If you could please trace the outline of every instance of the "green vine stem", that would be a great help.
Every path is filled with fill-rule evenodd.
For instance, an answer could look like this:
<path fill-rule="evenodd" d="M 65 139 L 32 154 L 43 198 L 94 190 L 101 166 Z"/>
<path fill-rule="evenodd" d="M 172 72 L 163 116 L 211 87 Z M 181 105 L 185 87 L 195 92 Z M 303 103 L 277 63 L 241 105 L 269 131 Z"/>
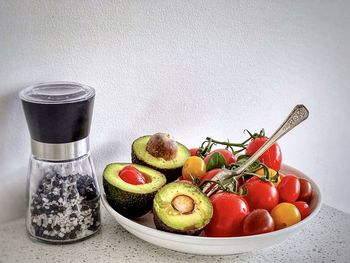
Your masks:
<path fill-rule="evenodd" d="M 249 135 L 249 138 L 240 143 L 233 143 L 228 140 L 226 141 L 222 141 L 214 139 L 210 137 L 206 137 L 205 141 L 202 143 L 198 150 L 198 153 L 200 157 L 205 158 L 205 156 L 211 152 L 213 146 L 216 145 L 221 145 L 225 146 L 225 148 L 229 150 L 235 155 L 245 150 L 247 146 L 249 141 L 256 138 L 265 136 L 265 132 L 263 128 L 259 133 L 252 133 L 248 130 L 244 130 L 245 133 L 246 131 Z M 240 149 L 234 149 L 234 147 Z"/>
<path fill-rule="evenodd" d="M 211 152 L 213 146 L 216 145 L 221 145 L 225 146 L 225 148 L 230 150 L 235 155 L 245 150 L 247 146 L 247 143 L 253 138 L 251 137 L 250 137 L 241 143 L 232 143 L 228 141 L 221 141 L 214 139 L 210 137 L 207 137 L 203 143 L 201 145 L 198 150 L 198 154 L 203 158 L 205 158 L 205 156 Z M 240 149 L 236 150 L 233 148 L 236 147 Z"/>
<path fill-rule="evenodd" d="M 227 141 L 219 141 L 214 139 L 210 137 L 207 137 L 206 140 L 211 142 L 211 143 L 223 145 L 228 146 L 241 147 L 245 147 L 247 142 L 251 140 L 251 137 L 244 141 L 245 142 L 239 143 L 230 143 L 229 141 L 225 142 Z"/>
<path fill-rule="evenodd" d="M 258 160 L 256 165 L 252 165 L 244 172 L 231 178 L 231 179 L 222 182 L 220 181 L 207 180 L 201 183 L 197 181 L 195 183 L 202 189 L 207 183 L 220 185 L 220 190 L 230 192 L 241 195 L 246 193 L 246 189 L 241 188 L 244 186 L 240 186 L 238 181 L 241 177 L 245 182 L 246 176 L 255 176 L 260 178 L 261 180 L 273 182 L 277 182 L 279 176 L 278 173 L 275 176 L 271 177 L 268 167 L 260 162 Z M 204 158 L 210 153 L 213 146 L 216 145 L 222 145 L 231 150 L 231 152 L 235 155 L 245 150 L 246 150 L 249 141 L 253 139 L 265 136 L 265 132 L 263 128 L 259 133 L 252 133 L 248 130 L 243 130 L 249 134 L 249 138 L 240 143 L 233 143 L 229 141 L 220 141 L 207 136 L 205 140 L 198 149 L 198 153 L 200 157 Z M 239 160 L 242 156 L 243 161 L 250 157 L 245 155 L 241 156 L 238 159 L 238 163 L 234 163 L 230 165 L 229 169 L 234 169 L 240 166 Z M 263 169 L 264 171 L 262 176 L 255 173 L 260 169 Z M 238 148 L 240 149 L 235 150 L 234 147 Z"/>

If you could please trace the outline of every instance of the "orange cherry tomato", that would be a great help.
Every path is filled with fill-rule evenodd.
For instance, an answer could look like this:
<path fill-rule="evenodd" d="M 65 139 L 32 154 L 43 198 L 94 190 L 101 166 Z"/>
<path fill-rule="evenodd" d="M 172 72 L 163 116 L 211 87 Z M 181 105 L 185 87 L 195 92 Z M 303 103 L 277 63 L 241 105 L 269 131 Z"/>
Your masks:
<path fill-rule="evenodd" d="M 280 203 L 272 209 L 271 214 L 272 217 L 275 223 L 275 229 L 278 230 L 295 224 L 301 221 L 301 215 L 297 207 L 291 203 L 283 202 L 284 203 Z"/>
<path fill-rule="evenodd" d="M 274 177 L 277 173 L 276 171 L 271 168 L 268 168 L 269 173 L 270 177 Z M 260 176 L 263 176 L 264 174 L 264 169 L 262 168 L 258 170 L 259 171 L 254 172 Z M 277 181 L 278 182 L 273 183 L 275 186 L 277 188 L 281 181 L 281 177 L 282 177 L 280 173 Z"/>
<path fill-rule="evenodd" d="M 206 165 L 204 161 L 204 160 L 197 156 L 191 156 L 186 160 L 182 169 L 182 173 L 183 179 L 191 181 L 193 181 L 193 178 L 196 178 L 201 179 L 206 173 Z"/>

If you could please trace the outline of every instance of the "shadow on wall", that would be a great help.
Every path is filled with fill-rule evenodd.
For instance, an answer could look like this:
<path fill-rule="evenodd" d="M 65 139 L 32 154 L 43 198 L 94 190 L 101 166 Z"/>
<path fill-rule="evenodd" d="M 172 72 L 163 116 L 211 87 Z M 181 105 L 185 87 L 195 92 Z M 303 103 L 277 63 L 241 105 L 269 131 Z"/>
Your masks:
<path fill-rule="evenodd" d="M 25 190 L 27 179 L 28 160 L 30 152 L 30 142 L 24 115 L 18 94 L 19 90 L 27 85 L 21 85 L 20 87 L 12 88 L 13 92 L 0 95 L 0 165 L 1 169 L 0 178 L 1 182 L 0 187 L 0 207 L 2 212 L 0 214 L 0 222 L 2 222 L 23 216 L 25 212 L 26 192 Z"/>

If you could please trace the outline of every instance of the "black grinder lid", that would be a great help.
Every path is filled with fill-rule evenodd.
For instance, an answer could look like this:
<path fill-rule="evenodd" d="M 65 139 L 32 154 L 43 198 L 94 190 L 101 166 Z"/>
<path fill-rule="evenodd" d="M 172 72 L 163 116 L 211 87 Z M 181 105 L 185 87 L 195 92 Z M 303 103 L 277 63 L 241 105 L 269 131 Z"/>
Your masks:
<path fill-rule="evenodd" d="M 20 93 L 20 98 L 22 103 L 30 134 L 32 139 L 40 142 L 49 143 L 67 143 L 77 141 L 87 137 L 90 131 L 94 100 L 95 94 L 95 90 L 91 87 L 77 83 L 71 82 L 50 82 L 48 83 L 43 83 L 30 86 L 24 89 Z"/>

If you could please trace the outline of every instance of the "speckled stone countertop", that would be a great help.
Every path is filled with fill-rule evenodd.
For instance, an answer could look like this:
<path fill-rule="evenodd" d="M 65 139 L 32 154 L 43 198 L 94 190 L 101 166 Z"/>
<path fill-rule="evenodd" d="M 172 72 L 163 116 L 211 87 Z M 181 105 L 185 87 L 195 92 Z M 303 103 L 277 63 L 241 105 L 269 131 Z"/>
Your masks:
<path fill-rule="evenodd" d="M 103 226 L 100 232 L 94 236 L 84 241 L 66 245 L 50 245 L 32 241 L 26 234 L 24 219 L 21 219 L 0 225 L 0 263 L 15 262 L 107 262 L 165 262 L 260 262 L 350 262 L 350 215 L 323 204 L 321 211 L 317 217 L 305 228 L 279 245 L 260 251 L 230 256 L 199 256 L 180 253 L 154 246 L 135 237 L 126 231 L 103 209 Z"/>

